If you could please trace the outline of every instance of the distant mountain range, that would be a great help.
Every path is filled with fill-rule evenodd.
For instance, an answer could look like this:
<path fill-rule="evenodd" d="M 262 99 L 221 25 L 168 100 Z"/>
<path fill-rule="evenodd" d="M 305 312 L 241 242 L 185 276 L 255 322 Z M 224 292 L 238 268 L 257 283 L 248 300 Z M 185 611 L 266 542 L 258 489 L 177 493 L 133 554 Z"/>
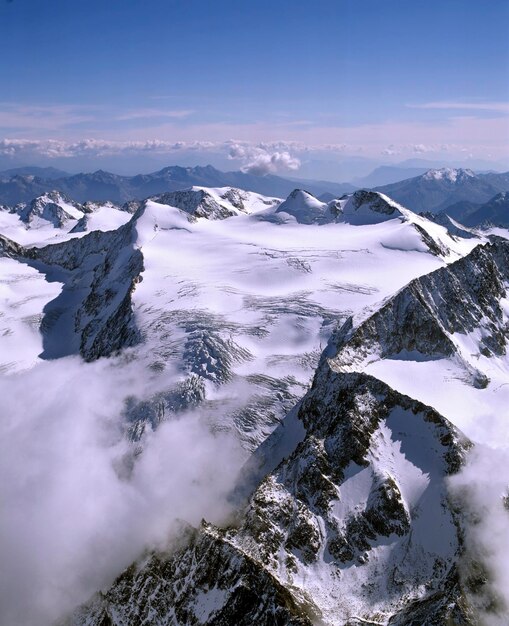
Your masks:
<path fill-rule="evenodd" d="M 497 194 L 487 202 L 483 203 L 476 203 L 468 201 L 461 201 L 446 208 L 443 212 L 468 227 L 476 227 L 486 225 L 501 226 L 499 227 L 509 228 L 509 191 L 505 191 Z"/>
<path fill-rule="evenodd" d="M 34 198 L 54 190 L 64 194 L 77 202 L 96 201 L 110 201 L 118 204 L 197 186 L 211 188 L 232 187 L 262 194 L 266 196 L 284 198 L 296 188 L 304 189 L 325 203 L 354 191 L 358 188 L 349 183 L 338 183 L 326 181 L 289 179 L 273 175 L 259 176 L 239 171 L 223 172 L 209 165 L 192 167 L 169 166 L 153 173 L 130 176 L 119 175 L 101 170 L 91 173 L 82 173 L 71 175 L 53 168 L 24 167 L 0 172 L 0 205 L 13 205 L 30 202 Z M 376 181 L 417 172 L 420 168 L 381 167 L 364 179 L 358 179 L 358 183 L 364 182 L 363 187 L 381 192 L 413 211 L 439 213 L 444 210 L 455 219 L 464 222 L 463 218 L 476 210 L 502 192 L 509 191 L 509 173 L 487 173 L 477 174 L 470 170 L 446 168 L 428 170 L 416 176 L 388 184 L 374 186 Z M 490 215 L 500 221 L 500 208 L 497 203 L 493 216 L 489 208 L 484 218 L 480 213 L 475 219 L 488 219 Z"/>
<path fill-rule="evenodd" d="M 134 199 L 141 199 L 157 194 L 185 189 L 194 186 L 217 187 L 235 187 L 273 197 L 285 197 L 298 186 L 302 186 L 316 196 L 327 192 L 336 197 L 353 191 L 357 188 L 348 183 L 343 184 L 324 181 L 310 181 L 288 180 L 275 175 L 257 176 L 239 171 L 223 172 L 209 166 L 187 167 L 171 166 L 150 174 L 141 174 L 133 176 L 122 176 L 101 170 L 91 173 L 57 176 L 58 171 L 51 168 L 23 168 L 0 173 L 0 204 L 12 205 L 30 200 L 51 190 L 55 190 L 65 194 L 79 202 L 90 200 L 122 203 Z"/>
<path fill-rule="evenodd" d="M 467 169 L 459 169 L 444 168 L 431 170 L 419 176 L 391 184 L 374 188 L 414 211 L 424 211 L 439 212 L 461 201 L 482 204 L 494 197 L 498 193 L 509 190 L 509 173 L 493 173 L 477 174 Z"/>
<path fill-rule="evenodd" d="M 18 167 L 5 170 L 0 172 L 0 180 L 8 180 L 15 176 L 35 176 L 46 179 L 56 179 L 71 176 L 71 174 L 65 171 L 51 167 L 47 167 L 27 166 L 25 167 Z"/>
<path fill-rule="evenodd" d="M 430 167 L 412 167 L 390 166 L 381 166 L 374 169 L 369 175 L 362 177 L 353 179 L 353 183 L 360 187 L 371 187 L 389 184 L 419 176 L 429 171 Z"/>

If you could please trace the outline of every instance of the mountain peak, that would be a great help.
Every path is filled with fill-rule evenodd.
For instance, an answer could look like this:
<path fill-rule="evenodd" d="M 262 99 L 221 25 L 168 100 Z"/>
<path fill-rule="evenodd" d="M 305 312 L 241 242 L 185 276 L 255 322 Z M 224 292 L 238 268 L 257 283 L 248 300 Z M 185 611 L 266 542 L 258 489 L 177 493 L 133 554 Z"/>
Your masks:
<path fill-rule="evenodd" d="M 453 168 L 443 167 L 445 168 L 433 169 L 428 170 L 422 177 L 426 180 L 442 180 L 455 183 L 464 179 L 475 177 L 475 173 L 471 169 Z"/>
<path fill-rule="evenodd" d="M 29 204 L 23 204 L 18 207 L 18 213 L 21 220 L 27 224 L 31 224 L 35 220 L 41 220 L 51 223 L 56 228 L 60 228 L 67 220 L 74 219 L 79 219 L 83 214 L 80 205 L 72 201 L 59 191 L 54 190 L 45 193 L 35 198 Z"/>
<path fill-rule="evenodd" d="M 346 220 L 350 223 L 358 225 L 365 224 L 372 224 L 402 216 L 402 207 L 390 198 L 381 193 L 374 191 L 360 190 L 352 194 L 344 204 L 343 209 L 343 214 Z"/>
<path fill-rule="evenodd" d="M 287 199 L 278 207 L 276 213 L 285 213 L 295 218 L 297 222 L 305 224 L 322 223 L 325 221 L 330 221 L 330 214 L 327 203 L 322 202 L 310 193 L 302 189 L 294 189 L 289 195 Z"/>
<path fill-rule="evenodd" d="M 509 199 L 509 191 L 503 191 L 496 195 L 491 201 L 491 202 L 496 203 L 504 203 L 508 201 Z"/>

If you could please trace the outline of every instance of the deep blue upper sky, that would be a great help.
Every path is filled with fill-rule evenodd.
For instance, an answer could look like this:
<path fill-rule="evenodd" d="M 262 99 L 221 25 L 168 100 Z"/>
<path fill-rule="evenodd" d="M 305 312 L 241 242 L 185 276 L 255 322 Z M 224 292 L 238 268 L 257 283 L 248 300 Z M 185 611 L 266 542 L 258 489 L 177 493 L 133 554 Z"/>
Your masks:
<path fill-rule="evenodd" d="M 339 145 L 345 153 L 371 157 L 446 152 L 458 159 L 462 153 L 476 158 L 501 159 L 509 144 L 509 2 L 505 0 L 432 0 L 425 2 L 402 0 L 256 0 L 248 3 L 241 0 L 90 0 L 0 0 L 0 85 L 0 137 L 75 142 L 85 139 L 116 141 L 210 142 L 217 144 L 229 140 L 251 143 L 272 142 L 301 142 L 315 151 L 327 144 Z"/>

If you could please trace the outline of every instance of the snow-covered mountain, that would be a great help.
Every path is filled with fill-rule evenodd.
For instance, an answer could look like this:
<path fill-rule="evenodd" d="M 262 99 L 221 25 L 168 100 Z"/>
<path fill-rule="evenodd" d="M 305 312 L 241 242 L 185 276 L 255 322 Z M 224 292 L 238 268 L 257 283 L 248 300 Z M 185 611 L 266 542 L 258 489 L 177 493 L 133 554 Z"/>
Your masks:
<path fill-rule="evenodd" d="M 56 228 L 62 227 L 65 222 L 74 219 L 78 219 L 83 216 L 83 212 L 78 204 L 71 201 L 57 192 L 49 192 L 37 198 L 36 198 L 26 205 L 17 205 L 16 212 L 23 222 L 33 227 L 42 223 L 50 223 Z"/>
<path fill-rule="evenodd" d="M 87 202 L 81 205 L 59 192 L 53 190 L 35 198 L 27 203 L 22 203 L 12 207 L 0 206 L 0 232 L 4 235 L 15 239 L 19 243 L 40 245 L 44 243 L 62 241 L 82 234 L 88 231 L 103 231 L 114 230 L 128 221 L 130 217 L 128 207 L 122 208 L 110 202 Z"/>
<path fill-rule="evenodd" d="M 122 574 L 107 592 L 96 597 L 88 607 L 79 609 L 68 623 L 75 626 L 143 622 L 178 624 L 346 624 L 424 624 L 467 623 L 462 606 L 462 592 L 458 585 L 457 562 L 461 541 L 455 513 L 448 504 L 445 478 L 461 466 L 467 441 L 437 412 L 398 393 L 372 377 L 354 374 L 335 375 L 323 365 L 298 412 L 301 440 L 289 456 L 264 478 L 249 500 L 241 527 L 224 530 L 205 523 L 198 529 L 189 531 L 188 544 L 173 554 L 154 554 Z"/>
<path fill-rule="evenodd" d="M 194 375 L 201 380 L 224 383 L 241 377 L 247 394 L 244 405 L 238 406 L 236 385 L 232 385 L 229 415 L 234 428 L 243 431 L 243 436 L 259 444 L 264 431 L 298 399 L 309 380 L 320 349 L 337 321 L 388 294 L 390 289 L 404 285 L 413 275 L 415 268 L 402 265 L 387 286 L 384 281 L 384 259 L 416 256 L 415 267 L 432 269 L 461 255 L 475 243 L 453 240 L 444 229 L 401 208 L 389 222 L 378 224 L 377 202 L 385 206 L 387 201 L 376 194 L 369 195 L 375 206 L 373 223 L 360 230 L 344 221 L 341 206 L 359 202 L 361 196 L 336 202 L 336 220 L 323 228 L 322 223 L 279 222 L 284 207 L 302 195 L 313 211 L 322 204 L 305 192 L 292 193 L 285 203 L 232 189 L 213 190 L 193 189 L 144 201 L 126 225 L 107 232 L 80 233 L 79 243 L 72 239 L 26 251 L 26 256 L 46 265 L 50 274 L 55 265 L 66 273 L 58 278 L 66 284 L 61 297 L 46 307 L 44 344 L 46 356 L 79 353 L 87 360 L 109 355 L 139 337 L 145 337 L 137 353 L 148 368 L 165 371 L 170 354 L 182 372 L 168 392 L 172 396 L 182 385 L 195 387 Z M 258 411 L 268 423 L 245 425 L 240 418 Z M 235 214 L 235 219 L 209 219 Z M 167 249 L 175 261 L 168 266 Z M 278 401 L 274 404 L 274 389 L 279 389 Z M 277 242 L 285 231 L 282 249 Z"/>
<path fill-rule="evenodd" d="M 166 513 L 173 534 L 170 544 L 161 540 L 160 495 L 153 509 L 145 509 L 144 526 L 152 529 L 152 514 L 159 532 L 134 545 L 128 534 L 120 549 L 138 559 L 130 566 L 116 553 L 116 570 L 94 550 L 104 499 L 94 508 L 86 554 L 97 555 L 96 576 L 83 572 L 78 550 L 70 555 L 73 576 L 62 566 L 51 578 L 51 593 L 65 598 L 51 619 L 75 626 L 142 624 L 321 624 L 325 626 L 475 624 L 466 562 L 465 517 L 451 499 L 448 482 L 465 464 L 469 448 L 480 439 L 473 422 L 480 403 L 498 408 L 505 395 L 509 244 L 504 239 L 450 228 L 418 215 L 379 192 L 360 191 L 324 203 L 305 190 L 294 190 L 285 201 L 229 187 L 191 189 L 159 194 L 120 209 L 112 204 L 76 204 L 54 193 L 2 214 L 11 219 L 0 231 L 0 269 L 5 297 L 1 300 L 0 367 L 4 376 L 23 377 L 46 364 L 73 363 L 88 381 L 95 364 L 109 363 L 119 377 L 134 381 L 111 417 L 120 435 L 99 434 L 102 447 L 123 445 L 110 470 L 119 478 L 114 498 L 131 503 L 130 485 L 138 480 L 137 467 L 154 468 L 155 478 L 144 490 L 161 489 L 172 474 L 159 473 L 153 446 L 168 424 L 183 425 L 197 418 L 211 439 L 224 432 L 240 445 L 242 470 L 227 500 L 233 511 L 223 522 L 179 520 Z M 40 610 L 38 597 L 49 597 L 43 580 L 41 594 L 24 595 L 14 610 Z M 10 444 L 22 454 L 26 439 L 10 431 Z M 58 380 L 47 379 L 46 395 L 62 393 Z M 461 400 L 447 400 L 447 380 L 453 376 L 452 390 Z M 21 475 L 17 489 L 23 494 L 32 482 Z M 186 465 L 178 466 L 178 475 L 185 484 Z M 192 482 L 210 487 L 209 475 Z M 62 234 L 51 240 L 49 230 Z"/>
<path fill-rule="evenodd" d="M 433 169 L 429 170 L 422 175 L 422 180 L 429 181 L 442 181 L 456 184 L 465 182 L 475 177 L 475 175 L 473 171 L 469 169 L 441 168 L 439 169 Z"/>
<path fill-rule="evenodd" d="M 438 212 L 459 201 L 467 201 L 477 203 L 485 203 L 497 193 L 508 189 L 509 177 L 507 173 L 476 174 L 468 169 L 441 168 L 429 170 L 420 176 L 375 188 L 412 210 L 417 212 L 422 211 Z"/>
<path fill-rule="evenodd" d="M 243 191 L 232 187 L 216 188 L 191 187 L 190 189 L 180 191 L 164 193 L 150 198 L 155 202 L 177 208 L 187 213 L 192 217 L 197 218 L 202 217 L 210 219 L 223 219 L 245 213 L 251 213 L 280 205 L 282 200 L 278 198 L 268 198 L 257 193 Z"/>

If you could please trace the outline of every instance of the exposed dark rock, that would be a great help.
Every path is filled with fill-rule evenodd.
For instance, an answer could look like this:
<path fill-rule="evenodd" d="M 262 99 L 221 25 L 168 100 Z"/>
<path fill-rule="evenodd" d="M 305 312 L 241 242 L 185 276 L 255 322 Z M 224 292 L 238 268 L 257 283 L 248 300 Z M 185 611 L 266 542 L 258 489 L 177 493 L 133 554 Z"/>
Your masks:
<path fill-rule="evenodd" d="M 480 351 L 487 356 L 505 354 L 508 331 L 500 301 L 506 294 L 506 286 L 509 280 L 509 242 L 499 240 L 491 244 L 477 246 L 470 254 L 451 264 L 419 278 L 415 279 L 366 319 L 357 324 L 351 318 L 332 336 L 326 353 L 334 367 L 339 369 L 355 367 L 364 362 L 374 359 L 391 357 L 402 353 L 415 351 L 426 357 L 448 357 L 458 354 L 458 348 L 454 341 L 454 333 L 468 333 L 483 325 L 483 335 Z M 481 387 L 486 386 L 487 382 L 484 376 L 466 363 L 474 385 Z"/>
<path fill-rule="evenodd" d="M 105 618 L 115 625 L 142 624 L 149 614 L 153 624 L 312 624 L 377 624 L 379 620 L 366 614 L 360 622 L 343 606 L 334 618 L 323 613 L 320 600 L 313 597 L 313 588 L 300 589 L 296 581 L 326 553 L 330 553 L 329 574 L 341 590 L 341 570 L 352 561 L 359 567 L 370 567 L 370 550 L 384 537 L 401 556 L 387 562 L 384 579 L 392 581 L 386 617 L 395 626 L 420 623 L 434 626 L 455 618 L 460 625 L 472 624 L 456 574 L 456 560 L 461 546 L 457 521 L 448 504 L 444 477 L 460 468 L 467 443 L 446 420 L 434 410 L 396 392 L 378 380 L 362 374 L 337 374 L 324 363 L 299 411 L 307 432 L 305 440 L 255 489 L 240 527 L 221 531 L 207 524 L 193 534 L 188 545 L 167 555 L 155 554 L 126 570 L 108 591 L 75 613 L 69 625 L 99 626 Z M 415 502 L 409 510 L 396 478 L 377 469 L 377 458 L 384 450 L 383 428 L 390 428 L 410 461 L 420 464 L 421 451 L 414 457 L 409 445 L 426 446 L 424 458 L 429 465 L 420 466 L 431 478 L 426 506 L 442 516 L 441 529 L 449 528 L 452 560 L 448 561 L 422 551 L 418 531 L 419 507 Z M 357 465 L 371 472 L 371 486 L 367 500 L 345 517 L 335 516 L 335 502 L 341 503 L 341 489 L 348 469 Z M 400 571 L 402 553 L 411 561 L 418 557 L 422 563 L 407 581 Z M 397 424 L 404 414 L 408 432 L 401 436 Z M 369 606 L 371 590 L 359 588 L 357 600 L 365 596 Z"/>
<path fill-rule="evenodd" d="M 70 626 L 82 625 L 85 615 L 89 626 L 101 626 L 106 623 L 115 626 L 139 626 L 143 624 L 190 625 L 206 624 L 212 626 L 312 626 L 312 621 L 306 613 L 306 608 L 299 605 L 285 587 L 250 557 L 223 540 L 220 533 L 205 525 L 200 531 L 192 534 L 186 547 L 169 554 L 154 554 L 142 563 L 133 565 L 120 576 L 108 592 L 97 597 L 90 609 L 83 607 L 66 623 Z"/>

